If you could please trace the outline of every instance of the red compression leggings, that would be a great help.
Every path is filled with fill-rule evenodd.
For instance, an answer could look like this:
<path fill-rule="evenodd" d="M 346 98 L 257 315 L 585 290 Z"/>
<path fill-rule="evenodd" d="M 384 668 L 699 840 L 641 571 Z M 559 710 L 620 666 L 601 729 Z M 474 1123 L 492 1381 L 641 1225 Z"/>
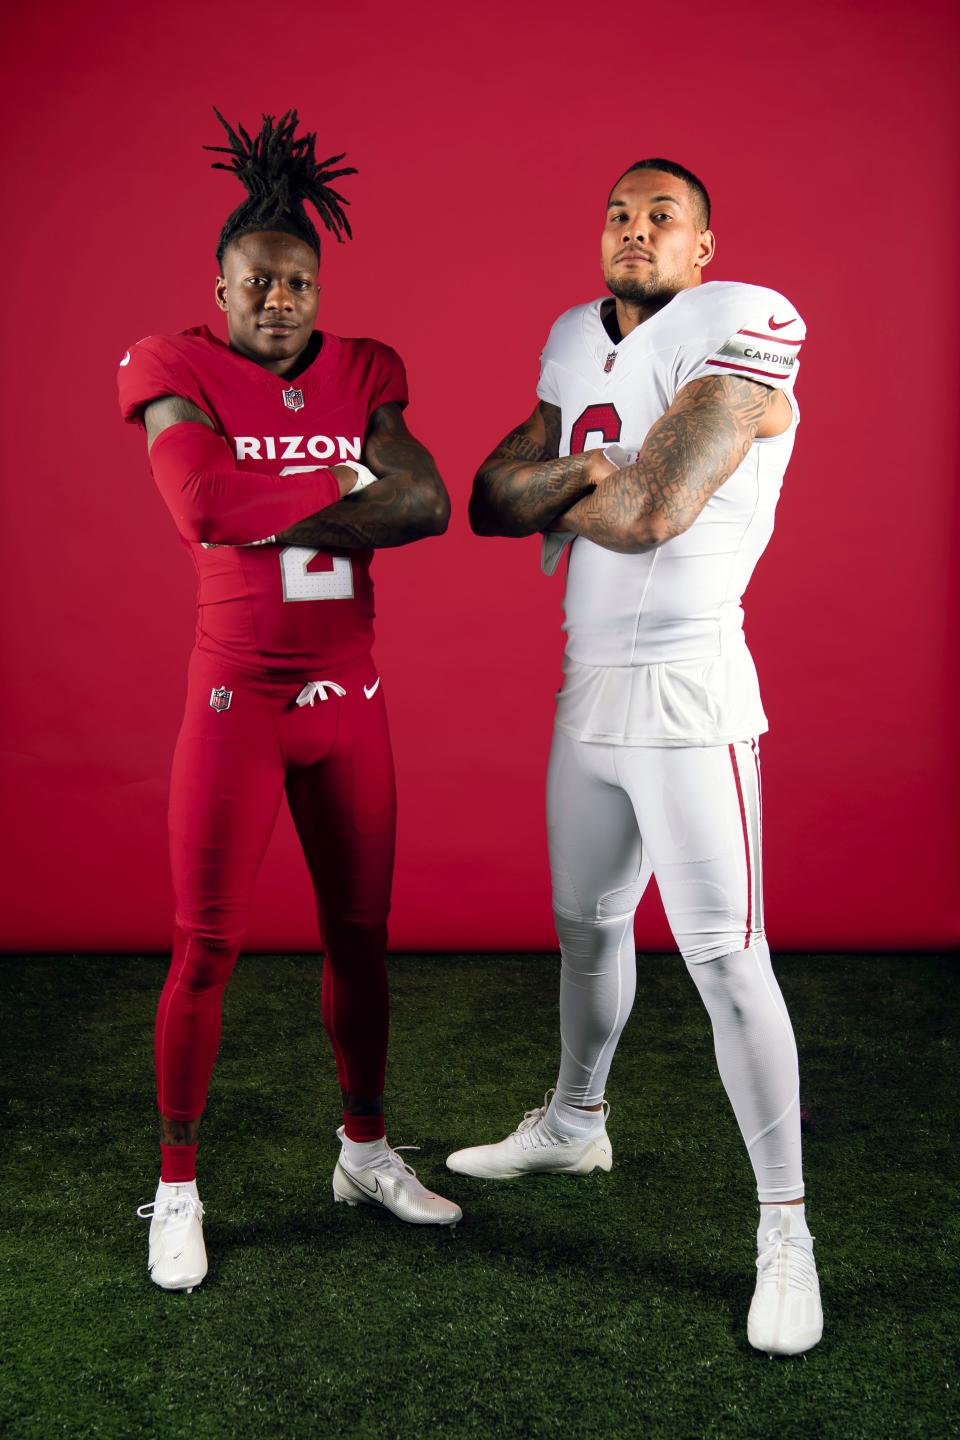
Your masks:
<path fill-rule="evenodd" d="M 315 889 L 324 953 L 321 1015 L 335 1053 L 340 1089 L 349 1096 L 343 1116 L 350 1139 L 369 1140 L 384 1134 L 383 1117 L 375 1103 L 383 1092 L 388 1030 L 387 925 L 393 864 L 396 808 L 393 765 L 382 689 L 370 657 L 332 672 L 278 681 L 255 678 L 197 650 L 191 662 L 186 710 L 175 753 L 170 792 L 170 851 L 177 910 L 172 962 L 156 1015 L 156 1059 L 159 1109 L 164 1116 L 189 1122 L 202 1114 L 220 1037 L 222 997 L 245 933 L 253 887 L 285 791 Z M 295 703 L 307 680 L 335 682 L 345 694 L 327 685 L 310 706 Z"/>

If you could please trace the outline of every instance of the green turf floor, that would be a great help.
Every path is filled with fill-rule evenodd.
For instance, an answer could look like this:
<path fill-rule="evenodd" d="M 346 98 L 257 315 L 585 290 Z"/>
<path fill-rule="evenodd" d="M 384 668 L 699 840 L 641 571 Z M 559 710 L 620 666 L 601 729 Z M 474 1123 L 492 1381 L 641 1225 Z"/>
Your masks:
<path fill-rule="evenodd" d="M 133 1211 L 152 1196 L 156 1175 L 151 1043 L 152 1014 L 165 966 L 159 958 L 38 958 L 2 960 L 4 1101 L 0 1432 L 11 1437 L 391 1437 L 739 1437 L 933 1440 L 958 1434 L 957 1040 L 948 1020 L 957 1013 L 960 970 L 942 957 L 784 957 L 776 964 L 801 1046 L 808 1197 L 824 1296 L 825 1338 L 807 1357 L 769 1358 L 748 1347 L 744 1323 L 753 1283 L 755 1213 L 751 1174 L 716 1074 L 706 1018 L 679 959 L 640 956 L 638 997 L 609 1088 L 613 1173 L 485 1183 L 443 1171 L 450 1148 L 503 1137 L 555 1076 L 557 961 L 554 956 L 401 956 L 392 961 L 393 1014 L 387 1114 L 392 1143 L 420 1143 L 420 1178 L 462 1204 L 465 1219 L 455 1232 L 406 1226 L 379 1211 L 332 1205 L 337 1097 L 332 1061 L 319 1022 L 319 966 L 315 957 L 245 957 L 227 993 L 224 1040 L 206 1119 L 200 1171 L 211 1273 L 194 1295 L 161 1293 L 145 1273 L 146 1228 Z"/>

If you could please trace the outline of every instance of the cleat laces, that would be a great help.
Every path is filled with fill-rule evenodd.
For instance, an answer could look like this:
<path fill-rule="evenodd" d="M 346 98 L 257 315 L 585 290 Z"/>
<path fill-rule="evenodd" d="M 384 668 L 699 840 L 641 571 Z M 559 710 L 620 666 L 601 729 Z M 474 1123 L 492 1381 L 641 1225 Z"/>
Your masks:
<path fill-rule="evenodd" d="M 555 1089 L 550 1089 L 545 1093 L 543 1105 L 525 1112 L 524 1117 L 511 1138 L 524 1150 L 541 1148 L 546 1149 L 581 1143 L 573 1137 L 554 1133 L 545 1123 L 545 1117 L 551 1100 L 555 1093 Z M 603 1101 L 603 1116 L 605 1122 L 610 1110 L 608 1102 Z M 580 1138 L 585 1141 L 593 1137 L 588 1133 Z"/>
<path fill-rule="evenodd" d="M 137 1207 L 137 1217 L 154 1220 L 162 1223 L 177 1222 L 188 1222 L 194 1214 L 202 1221 L 204 1213 L 204 1205 L 190 1194 L 156 1201 Z"/>
<path fill-rule="evenodd" d="M 553 1148 L 557 1146 L 570 1143 L 567 1137 L 553 1134 L 545 1124 L 545 1117 L 551 1099 L 555 1092 L 552 1088 L 545 1093 L 543 1105 L 525 1112 L 524 1117 L 511 1138 L 524 1150 L 543 1148 Z"/>
<path fill-rule="evenodd" d="M 370 1168 L 396 1171 L 401 1177 L 408 1176 L 416 1178 L 416 1173 L 412 1166 L 403 1160 L 398 1152 L 402 1150 L 411 1151 L 421 1149 L 419 1145 L 402 1145 L 395 1147 L 387 1147 L 385 1156 L 373 1163 Z"/>
<path fill-rule="evenodd" d="M 378 1157 L 366 1166 L 360 1168 L 381 1171 L 392 1171 L 399 1179 L 404 1180 L 408 1177 L 417 1180 L 416 1173 L 412 1166 L 403 1160 L 398 1152 L 402 1150 L 407 1151 L 421 1149 L 419 1145 L 404 1145 L 393 1147 L 388 1145 L 383 1155 Z M 350 1167 L 345 1166 L 346 1171 L 350 1174 Z"/>
<path fill-rule="evenodd" d="M 812 1252 L 791 1238 L 784 1239 L 780 1228 L 774 1228 L 766 1234 L 767 1247 L 761 1251 L 756 1262 L 759 1283 L 765 1286 L 772 1285 L 813 1294 L 817 1288 L 817 1272 Z"/>

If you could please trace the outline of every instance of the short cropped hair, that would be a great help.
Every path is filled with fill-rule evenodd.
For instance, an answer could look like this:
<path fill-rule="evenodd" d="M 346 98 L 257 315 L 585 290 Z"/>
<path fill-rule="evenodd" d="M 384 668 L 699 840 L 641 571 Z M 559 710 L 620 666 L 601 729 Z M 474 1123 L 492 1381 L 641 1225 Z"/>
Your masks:
<path fill-rule="evenodd" d="M 702 181 L 688 169 L 677 163 L 661 158 L 648 158 L 635 163 L 622 173 L 619 179 L 636 170 L 652 170 L 667 173 L 683 181 L 692 193 L 697 220 L 701 229 L 706 229 L 710 226 L 711 204 L 708 192 Z"/>

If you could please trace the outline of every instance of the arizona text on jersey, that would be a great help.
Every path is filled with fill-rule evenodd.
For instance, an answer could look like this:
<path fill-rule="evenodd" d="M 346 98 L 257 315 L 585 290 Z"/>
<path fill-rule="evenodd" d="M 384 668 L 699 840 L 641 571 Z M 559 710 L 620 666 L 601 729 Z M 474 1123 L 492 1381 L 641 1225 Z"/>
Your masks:
<path fill-rule="evenodd" d="M 359 458 L 370 415 L 383 403 L 407 404 L 407 385 L 402 361 L 390 347 L 371 339 L 346 339 L 325 332 L 318 358 L 291 382 L 258 365 L 217 339 L 205 325 L 173 335 L 149 337 L 132 346 L 122 360 L 118 380 L 123 418 L 141 425 L 145 405 L 162 395 L 177 395 L 198 406 L 230 448 L 230 464 L 261 477 L 283 477 L 292 488 L 340 461 Z M 371 651 L 374 613 L 370 550 L 355 549 L 336 553 L 299 546 L 254 545 L 267 531 L 212 548 L 182 532 L 198 573 L 198 647 L 207 654 L 269 672 L 322 673 L 326 668 L 355 661 Z M 160 434 L 151 451 L 155 472 L 157 447 L 176 442 L 176 425 Z M 236 511 L 236 496 L 223 495 L 224 509 Z M 303 508 L 274 529 L 312 512 Z"/>

